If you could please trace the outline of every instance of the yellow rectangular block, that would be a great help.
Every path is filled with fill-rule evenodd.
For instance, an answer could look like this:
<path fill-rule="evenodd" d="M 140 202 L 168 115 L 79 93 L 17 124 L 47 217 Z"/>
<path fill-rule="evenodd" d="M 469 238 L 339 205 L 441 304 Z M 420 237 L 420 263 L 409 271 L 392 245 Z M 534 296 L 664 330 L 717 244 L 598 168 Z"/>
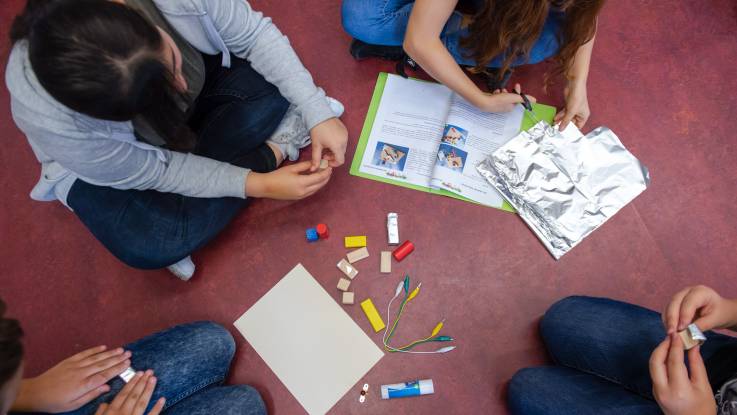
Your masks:
<path fill-rule="evenodd" d="M 346 236 L 344 239 L 346 248 L 358 248 L 365 247 L 367 244 L 366 236 Z"/>
<path fill-rule="evenodd" d="M 385 324 L 379 314 L 371 299 L 369 298 L 360 303 L 362 309 L 366 315 L 376 333 L 385 328 Z"/>

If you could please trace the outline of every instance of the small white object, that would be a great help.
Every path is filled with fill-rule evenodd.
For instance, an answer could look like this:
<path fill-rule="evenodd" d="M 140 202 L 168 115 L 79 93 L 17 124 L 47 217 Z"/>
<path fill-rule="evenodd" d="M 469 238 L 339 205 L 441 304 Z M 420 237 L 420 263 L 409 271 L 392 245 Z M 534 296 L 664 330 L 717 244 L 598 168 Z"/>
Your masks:
<path fill-rule="evenodd" d="M 178 262 L 167 267 L 167 270 L 181 280 L 188 281 L 194 275 L 195 271 L 195 265 L 192 260 L 190 255 Z"/>
<path fill-rule="evenodd" d="M 130 367 L 126 368 L 121 374 L 117 375 L 126 383 L 129 383 L 131 379 L 135 376 L 136 372 Z"/>
<path fill-rule="evenodd" d="M 360 403 L 364 403 L 365 402 L 367 393 L 369 388 L 369 384 L 364 384 L 360 395 L 359 400 Z"/>
<path fill-rule="evenodd" d="M 342 298 L 342 303 L 345 304 L 354 304 L 354 302 L 355 294 L 352 292 L 344 292 Z"/>
<path fill-rule="evenodd" d="M 388 243 L 390 245 L 398 245 L 399 243 L 398 217 L 398 214 L 394 212 L 387 213 L 387 221 Z"/>

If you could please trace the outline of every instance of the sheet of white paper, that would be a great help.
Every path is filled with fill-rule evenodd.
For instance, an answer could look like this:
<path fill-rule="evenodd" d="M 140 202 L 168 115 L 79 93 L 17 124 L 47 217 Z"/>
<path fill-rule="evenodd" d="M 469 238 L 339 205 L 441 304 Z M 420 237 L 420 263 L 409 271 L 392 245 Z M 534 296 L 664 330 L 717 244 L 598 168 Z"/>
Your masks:
<path fill-rule="evenodd" d="M 448 113 L 452 91 L 442 84 L 405 79 L 395 75 L 389 75 L 383 91 L 381 101 L 359 170 L 368 174 L 384 176 L 429 188 L 436 154 L 443 126 Z"/>
<path fill-rule="evenodd" d="M 383 352 L 320 285 L 302 265 L 298 264 L 234 323 L 235 326 L 309 414 L 324 414 L 384 356 Z"/>

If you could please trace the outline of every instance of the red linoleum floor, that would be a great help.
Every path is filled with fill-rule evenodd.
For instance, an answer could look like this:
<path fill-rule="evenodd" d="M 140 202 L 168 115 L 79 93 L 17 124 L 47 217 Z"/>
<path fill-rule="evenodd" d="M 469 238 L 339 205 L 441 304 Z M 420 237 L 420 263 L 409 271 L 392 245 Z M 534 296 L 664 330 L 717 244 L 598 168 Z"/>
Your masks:
<path fill-rule="evenodd" d="M 652 187 L 561 260 L 556 263 L 519 218 L 503 212 L 349 176 L 346 167 L 337 171 L 328 187 L 315 197 L 301 202 L 255 201 L 216 242 L 194 255 L 199 271 L 191 283 L 181 283 L 165 271 L 145 272 L 130 269 L 113 258 L 68 210 L 58 204 L 34 202 L 27 196 L 40 171 L 26 141 L 11 121 L 6 88 L 0 88 L 0 237 L 0 295 L 27 329 L 28 373 L 32 375 L 78 350 L 101 343 L 116 345 L 181 322 L 208 318 L 229 327 L 239 342 L 230 382 L 251 383 L 263 394 L 271 413 L 298 414 L 302 408 L 253 350 L 230 324 L 299 261 L 338 299 L 336 263 L 345 252 L 339 237 L 350 234 L 367 234 L 372 258 L 357 264 L 362 272 L 353 285 L 359 301 L 369 296 L 383 309 L 402 271 L 423 282 L 423 290 L 404 321 L 400 338 L 416 337 L 431 329 L 440 317 L 446 317 L 446 332 L 457 338 L 458 350 L 443 356 L 387 356 L 362 380 L 373 386 L 366 404 L 357 403 L 359 384 L 334 407 L 332 413 L 505 413 L 506 382 L 518 368 L 547 362 L 536 328 L 539 317 L 552 302 L 571 294 L 608 296 L 660 309 L 681 286 L 703 282 L 726 294 L 737 298 L 737 216 L 737 120 L 734 113 L 737 102 L 737 4 L 732 0 L 701 1 L 609 1 L 601 17 L 589 82 L 589 97 L 593 115 L 586 130 L 604 124 L 613 129 L 629 149 L 651 169 Z M 347 53 L 349 38 L 340 28 L 339 1 L 254 0 L 251 4 L 271 15 L 290 40 L 320 85 L 346 105 L 344 120 L 349 129 L 351 158 L 378 72 L 391 70 L 393 64 L 377 61 L 354 62 Z M 385 213 L 400 212 L 401 237 L 413 240 L 418 249 L 388 277 L 378 274 L 378 251 L 385 248 Z M 433 378 L 437 394 L 416 399 L 380 401 L 378 385 L 419 378 Z M 515 77 L 541 101 L 561 106 L 560 92 L 542 94 L 542 67 L 519 70 Z M 333 237 L 328 242 L 306 244 L 303 229 L 318 222 L 329 223 Z M 0 26 L 5 30 L 22 2 L 14 0 L 0 4 Z M 345 308 L 378 343 L 358 305 Z M 0 52 L 4 63 L 9 46 L 3 41 Z"/>

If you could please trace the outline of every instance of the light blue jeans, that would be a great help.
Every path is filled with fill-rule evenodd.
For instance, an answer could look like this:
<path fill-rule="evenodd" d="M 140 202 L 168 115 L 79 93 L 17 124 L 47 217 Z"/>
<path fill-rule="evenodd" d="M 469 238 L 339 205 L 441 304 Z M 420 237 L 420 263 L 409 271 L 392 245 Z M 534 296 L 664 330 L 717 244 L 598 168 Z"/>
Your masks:
<path fill-rule="evenodd" d="M 235 343 L 230 333 L 224 328 L 212 322 L 195 322 L 174 327 L 147 337 L 125 346 L 124 349 L 132 352 L 131 365 L 136 370 L 152 369 L 158 380 L 156 388 L 150 402 L 149 408 L 162 396 L 166 398 L 165 415 L 257 415 L 266 414 L 266 408 L 258 392 L 251 387 L 243 385 L 231 386 L 222 386 L 235 351 Z M 80 415 L 94 414 L 100 404 L 104 402 L 110 402 L 125 384 L 121 379 L 117 377 L 110 381 L 111 391 L 79 409 L 67 414 Z"/>
<path fill-rule="evenodd" d="M 367 43 L 378 45 L 395 46 L 402 45 L 414 0 L 342 0 L 342 23 L 345 31 L 353 37 Z M 515 62 L 513 66 L 537 63 L 556 54 L 559 47 L 557 34 L 564 18 L 563 13 L 551 11 L 545 23 L 542 33 L 534 45 L 530 53 L 529 59 L 521 58 Z M 475 65 L 475 60 L 471 57 L 470 52 L 460 46 L 460 40 L 468 35 L 468 31 L 461 28 L 462 15 L 454 11 L 441 34 L 441 39 L 448 50 L 459 64 L 470 66 Z M 496 68 L 500 67 L 503 61 L 503 56 L 497 56 L 487 66 Z M 473 0 L 477 8 L 483 4 L 483 0 Z"/>

